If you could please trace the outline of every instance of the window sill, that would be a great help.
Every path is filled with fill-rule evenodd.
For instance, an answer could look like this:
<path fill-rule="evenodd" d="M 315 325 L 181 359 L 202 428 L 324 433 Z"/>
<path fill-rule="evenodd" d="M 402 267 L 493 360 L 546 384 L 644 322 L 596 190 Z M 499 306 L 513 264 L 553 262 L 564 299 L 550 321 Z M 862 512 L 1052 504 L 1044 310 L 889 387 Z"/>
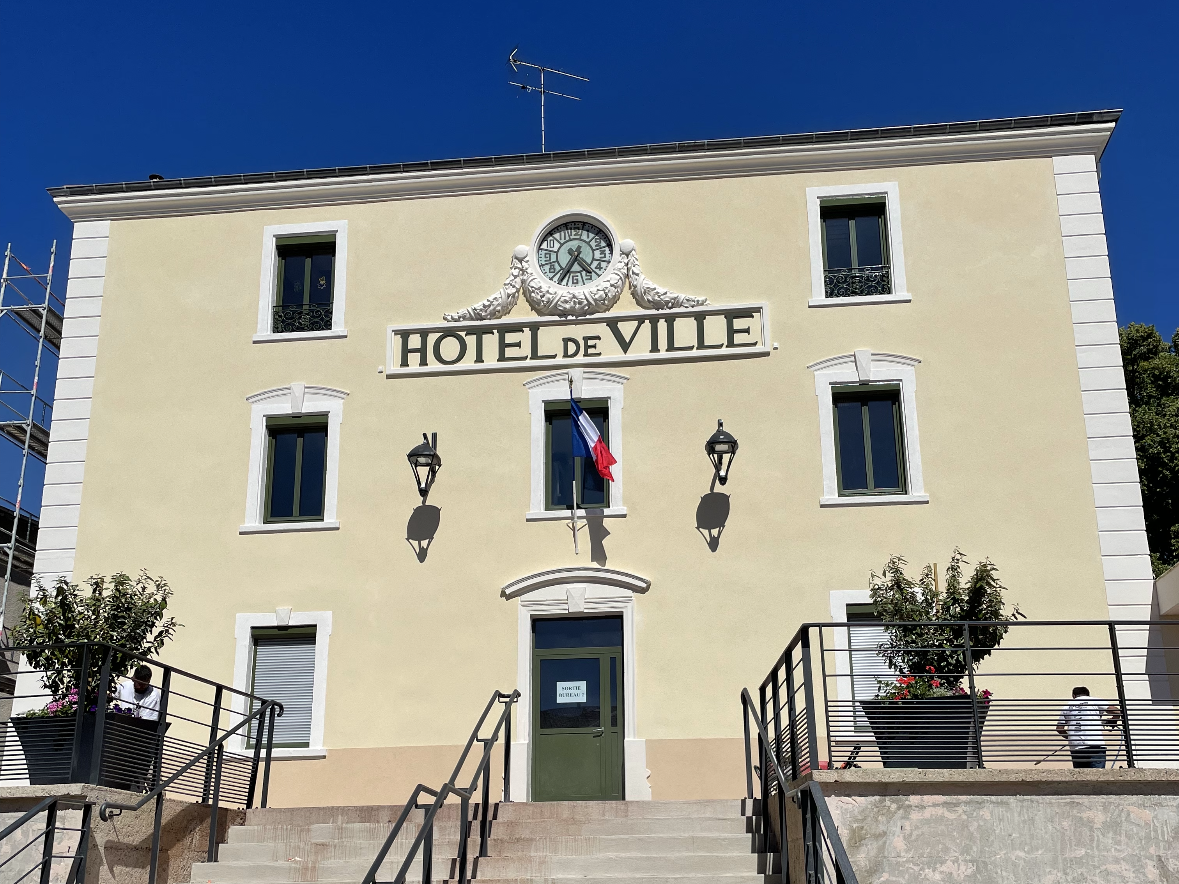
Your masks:
<path fill-rule="evenodd" d="M 562 521 L 570 519 L 570 513 L 567 509 L 558 511 L 531 511 L 526 514 L 526 521 Z M 588 509 L 589 516 L 598 516 L 606 518 L 624 518 L 627 514 L 626 507 L 610 507 L 602 509 Z M 585 519 L 588 511 L 578 509 L 577 513 L 578 519 Z"/>
<path fill-rule="evenodd" d="M 909 303 L 912 299 L 911 294 L 897 294 L 870 296 L 860 296 L 841 298 L 812 298 L 809 302 L 809 307 L 829 307 L 876 304 Z"/>
<path fill-rule="evenodd" d="M 299 532 L 309 532 L 338 530 L 341 524 L 337 521 L 323 521 L 319 522 L 289 522 L 252 525 L 243 525 L 239 527 L 239 534 L 253 534 Z"/>
<path fill-rule="evenodd" d="M 347 329 L 332 329 L 324 331 L 280 333 L 266 333 L 253 335 L 253 343 L 283 342 L 306 340 L 340 339 L 347 337 Z"/>
<path fill-rule="evenodd" d="M 822 497 L 820 501 L 820 507 L 864 506 L 919 504 L 925 504 L 929 502 L 929 497 L 925 494 L 909 494 L 905 495 L 868 495 L 856 496 Z"/>
<path fill-rule="evenodd" d="M 272 760 L 315 759 L 324 759 L 327 755 L 326 749 L 322 748 L 274 748 L 272 751 Z"/>

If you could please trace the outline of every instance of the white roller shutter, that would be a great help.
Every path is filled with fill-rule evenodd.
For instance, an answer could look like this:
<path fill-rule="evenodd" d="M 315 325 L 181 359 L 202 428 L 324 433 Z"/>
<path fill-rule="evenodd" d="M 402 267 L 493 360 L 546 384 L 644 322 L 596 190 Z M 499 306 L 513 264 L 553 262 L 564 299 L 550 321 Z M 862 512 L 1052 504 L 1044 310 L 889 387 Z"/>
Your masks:
<path fill-rule="evenodd" d="M 878 646 L 887 641 L 887 634 L 876 618 L 848 610 L 848 622 L 856 625 L 848 629 L 852 679 L 853 701 L 876 698 L 879 688 L 878 679 L 891 680 L 897 675 L 877 651 Z M 857 701 L 854 713 L 857 727 L 866 725 Z"/>
<path fill-rule="evenodd" d="M 284 715 L 275 719 L 274 745 L 285 747 L 307 747 L 310 743 L 314 679 L 316 638 L 314 633 L 301 632 L 293 635 L 278 633 L 255 633 L 253 637 L 255 652 L 252 693 L 265 699 L 277 700 L 284 705 Z"/>

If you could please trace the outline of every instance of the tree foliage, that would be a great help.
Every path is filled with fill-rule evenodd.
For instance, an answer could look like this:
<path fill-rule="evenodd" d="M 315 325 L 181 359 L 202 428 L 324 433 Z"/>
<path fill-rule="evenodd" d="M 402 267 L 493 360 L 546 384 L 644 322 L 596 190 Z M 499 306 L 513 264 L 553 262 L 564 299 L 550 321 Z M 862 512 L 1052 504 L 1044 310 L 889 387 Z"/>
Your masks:
<path fill-rule="evenodd" d="M 1147 533 L 1156 577 L 1179 561 L 1179 329 L 1169 343 L 1165 342 L 1154 326 L 1130 323 L 1119 332 L 1143 501 Z"/>
<path fill-rule="evenodd" d="M 61 576 L 49 591 L 39 584 L 27 602 L 18 623 L 12 631 L 11 641 L 14 646 L 41 646 L 22 652 L 33 667 L 43 671 L 42 681 L 56 702 L 64 699 L 78 686 L 83 652 L 77 643 L 104 642 L 119 648 L 112 655 L 111 682 L 126 676 L 137 662 L 136 657 L 155 656 L 173 636 L 178 626 L 174 617 L 164 618 L 172 590 L 162 577 L 151 577 L 143 570 L 135 579 L 120 571 L 109 578 L 97 575 L 86 579 L 85 589 Z M 86 696 L 93 700 L 99 685 L 104 649 L 91 648 L 86 673 Z M 72 647 L 44 647 L 65 644 L 76 645 Z"/>
<path fill-rule="evenodd" d="M 975 666 L 998 646 L 1009 629 L 1005 624 L 1021 616 L 1017 606 L 1006 612 L 1004 598 L 1005 588 L 999 579 L 996 566 L 988 559 L 979 562 L 969 575 L 964 576 L 963 565 L 968 564 L 963 553 L 955 547 L 940 587 L 935 583 L 932 566 L 927 564 L 916 581 L 906 575 L 907 560 L 900 556 L 891 557 L 878 577 L 873 571 L 869 580 L 871 600 L 876 613 L 882 620 L 901 624 L 925 621 L 927 625 L 896 625 L 884 627 L 889 639 L 878 647 L 878 652 L 896 672 L 926 678 L 931 670 L 950 688 L 957 687 L 965 676 L 964 627 L 948 624 L 957 621 L 997 621 L 991 624 L 970 627 L 971 658 Z"/>

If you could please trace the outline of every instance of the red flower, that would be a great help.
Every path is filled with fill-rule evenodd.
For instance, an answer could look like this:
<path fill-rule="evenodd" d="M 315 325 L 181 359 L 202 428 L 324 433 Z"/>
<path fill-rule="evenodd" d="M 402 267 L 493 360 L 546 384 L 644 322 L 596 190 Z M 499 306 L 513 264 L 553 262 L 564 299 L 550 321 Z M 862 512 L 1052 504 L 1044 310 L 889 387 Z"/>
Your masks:
<path fill-rule="evenodd" d="M 936 669 L 932 666 L 927 666 L 925 670 L 929 673 L 936 673 Z"/>
<path fill-rule="evenodd" d="M 931 682 L 932 687 L 939 687 L 941 683 L 938 679 L 933 679 Z"/>

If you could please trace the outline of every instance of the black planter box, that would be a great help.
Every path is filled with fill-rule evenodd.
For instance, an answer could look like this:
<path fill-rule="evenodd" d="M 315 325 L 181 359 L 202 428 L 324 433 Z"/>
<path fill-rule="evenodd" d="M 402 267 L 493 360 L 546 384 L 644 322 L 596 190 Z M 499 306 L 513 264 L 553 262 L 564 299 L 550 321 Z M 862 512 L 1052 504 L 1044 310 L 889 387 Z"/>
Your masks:
<path fill-rule="evenodd" d="M 82 731 L 75 770 L 73 762 L 77 716 L 15 717 L 9 720 L 20 741 L 25 757 L 30 785 L 42 785 L 76 782 L 89 782 L 93 758 L 96 717 L 95 713 L 84 713 L 81 725 Z M 159 741 L 158 722 L 109 713 L 105 716 L 99 785 L 139 792 L 148 787 Z"/>
<path fill-rule="evenodd" d="M 916 700 L 863 700 L 858 702 L 870 724 L 884 768 L 961 769 L 977 767 L 979 756 L 971 709 L 971 698 L 967 696 L 950 696 Z M 990 706 L 987 701 L 979 699 L 977 705 L 980 733 Z"/>

